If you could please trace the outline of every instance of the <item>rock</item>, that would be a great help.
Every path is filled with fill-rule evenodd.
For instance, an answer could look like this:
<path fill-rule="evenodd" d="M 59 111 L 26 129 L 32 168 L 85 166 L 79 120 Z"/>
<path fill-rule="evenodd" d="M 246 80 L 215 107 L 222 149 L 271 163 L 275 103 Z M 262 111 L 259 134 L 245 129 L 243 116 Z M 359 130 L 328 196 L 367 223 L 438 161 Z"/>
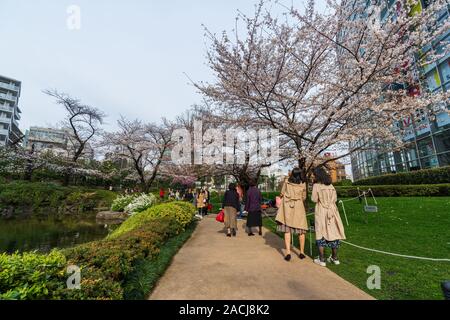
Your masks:
<path fill-rule="evenodd" d="M 126 220 L 129 216 L 127 213 L 121 212 L 106 211 L 102 211 L 97 214 L 96 217 L 99 220 Z"/>

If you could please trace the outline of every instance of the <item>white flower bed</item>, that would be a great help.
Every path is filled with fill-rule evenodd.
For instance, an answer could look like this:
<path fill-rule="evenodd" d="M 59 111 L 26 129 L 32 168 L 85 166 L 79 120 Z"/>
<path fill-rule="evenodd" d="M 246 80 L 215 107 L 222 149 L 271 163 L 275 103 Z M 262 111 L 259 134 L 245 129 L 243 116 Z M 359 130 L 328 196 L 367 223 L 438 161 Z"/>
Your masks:
<path fill-rule="evenodd" d="M 157 198 L 152 194 L 141 194 L 141 195 L 135 198 L 130 204 L 125 207 L 125 212 L 132 214 L 137 213 L 144 211 L 149 208 L 157 202 Z"/>

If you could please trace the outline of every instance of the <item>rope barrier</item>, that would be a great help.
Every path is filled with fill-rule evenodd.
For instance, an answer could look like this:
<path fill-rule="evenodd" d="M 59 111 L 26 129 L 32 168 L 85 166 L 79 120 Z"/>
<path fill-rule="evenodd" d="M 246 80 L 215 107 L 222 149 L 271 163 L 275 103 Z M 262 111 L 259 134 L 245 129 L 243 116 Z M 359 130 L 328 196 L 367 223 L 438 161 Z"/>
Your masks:
<path fill-rule="evenodd" d="M 344 214 L 347 226 L 349 226 L 348 220 L 347 217 L 345 208 L 344 204 L 342 200 L 339 201 L 339 202 L 342 206 L 342 207 Z"/>
<path fill-rule="evenodd" d="M 342 243 L 361 249 L 368 251 L 384 254 L 389 255 L 400 257 L 413 259 L 426 260 L 438 262 L 450 262 L 450 259 L 441 258 L 432 258 L 415 256 L 405 255 L 389 252 L 368 248 L 361 246 L 342 240 L 341 241 Z"/>

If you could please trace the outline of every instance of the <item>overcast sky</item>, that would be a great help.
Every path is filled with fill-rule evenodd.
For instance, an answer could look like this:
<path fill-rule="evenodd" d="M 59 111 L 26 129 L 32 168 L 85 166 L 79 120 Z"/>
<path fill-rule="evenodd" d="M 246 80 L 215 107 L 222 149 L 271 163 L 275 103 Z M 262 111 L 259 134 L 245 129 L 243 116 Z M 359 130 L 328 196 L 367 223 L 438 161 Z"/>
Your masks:
<path fill-rule="evenodd" d="M 129 118 L 140 118 L 146 121 L 158 121 L 162 116 L 173 118 L 195 103 L 201 102 L 201 97 L 190 84 L 184 73 L 188 74 L 194 81 L 211 80 L 211 74 L 205 64 L 205 44 L 203 24 L 214 32 L 233 29 L 238 9 L 249 14 L 254 12 L 255 0 L 174 0 L 168 1 L 132 0 L 0 0 L 0 35 L 2 51 L 0 58 L 0 74 L 22 81 L 22 92 L 20 103 L 23 113 L 20 126 L 23 131 L 32 125 L 49 126 L 57 124 L 63 117 L 63 109 L 42 93 L 43 89 L 54 88 L 80 98 L 83 102 L 100 108 L 108 114 L 107 129 L 113 129 L 120 113 Z M 67 10 L 72 4 L 81 8 L 81 29 L 73 31 L 67 27 L 68 14 Z M 294 4 L 303 8 L 303 0 L 297 0 Z M 284 4 L 290 4 L 292 0 L 284 0 Z"/>

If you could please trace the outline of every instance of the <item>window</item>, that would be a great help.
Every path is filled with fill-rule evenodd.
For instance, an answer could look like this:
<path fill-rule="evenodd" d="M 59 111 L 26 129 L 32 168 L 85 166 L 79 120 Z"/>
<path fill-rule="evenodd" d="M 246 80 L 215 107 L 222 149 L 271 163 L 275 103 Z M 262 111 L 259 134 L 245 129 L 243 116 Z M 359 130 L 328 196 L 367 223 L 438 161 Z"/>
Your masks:
<path fill-rule="evenodd" d="M 427 73 L 426 77 L 426 81 L 427 85 L 429 91 L 432 92 L 438 89 L 441 85 L 441 83 L 438 72 L 435 68 L 431 72 Z"/>
<path fill-rule="evenodd" d="M 450 165 L 450 151 L 443 154 L 441 154 L 438 156 L 440 165 L 442 166 L 446 166 Z"/>
<path fill-rule="evenodd" d="M 436 153 L 439 153 L 450 152 L 450 130 L 447 130 L 445 131 L 435 135 L 434 137 L 436 146 Z"/>
<path fill-rule="evenodd" d="M 432 137 L 429 137 L 418 142 L 418 146 L 419 154 L 421 158 L 430 156 L 434 154 L 434 150 L 433 145 L 431 138 Z"/>
<path fill-rule="evenodd" d="M 444 84 L 450 81 L 450 58 L 445 61 L 439 65 L 439 69 L 442 81 Z"/>
<path fill-rule="evenodd" d="M 418 170 L 420 169 L 420 165 L 418 161 L 417 150 L 416 152 L 415 146 L 416 145 L 412 144 L 404 151 L 407 162 L 406 165 L 407 163 L 408 170 L 412 171 L 414 170 Z"/>

